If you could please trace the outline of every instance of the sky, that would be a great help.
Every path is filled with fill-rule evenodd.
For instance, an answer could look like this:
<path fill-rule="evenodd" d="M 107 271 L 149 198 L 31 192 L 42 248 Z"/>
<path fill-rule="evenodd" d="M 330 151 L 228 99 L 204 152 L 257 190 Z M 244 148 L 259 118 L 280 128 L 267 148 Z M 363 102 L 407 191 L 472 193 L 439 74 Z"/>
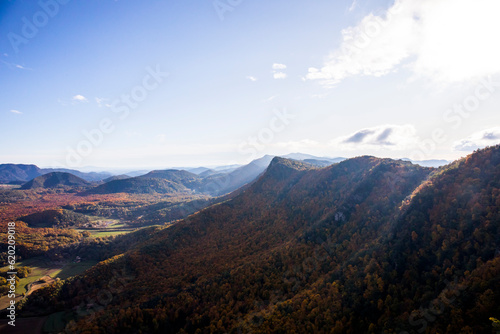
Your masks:
<path fill-rule="evenodd" d="M 328 157 L 352 157 L 362 155 L 419 160 L 439 159 L 454 160 L 483 147 L 500 143 L 500 49 L 498 41 L 500 2 L 496 0 L 338 0 L 299 1 L 295 0 L 116 0 L 17 0 L 0 2 L 0 163 L 29 163 L 43 167 L 158 168 L 177 166 L 209 166 L 246 163 L 267 154 L 276 155 L 299 152 Z"/>

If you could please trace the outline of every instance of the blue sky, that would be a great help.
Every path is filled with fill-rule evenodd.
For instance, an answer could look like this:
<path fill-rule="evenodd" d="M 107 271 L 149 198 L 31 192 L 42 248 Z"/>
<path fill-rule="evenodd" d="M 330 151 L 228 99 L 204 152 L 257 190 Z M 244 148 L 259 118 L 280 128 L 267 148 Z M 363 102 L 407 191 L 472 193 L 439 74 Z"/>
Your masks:
<path fill-rule="evenodd" d="M 40 166 L 153 168 L 244 163 L 266 154 L 307 153 L 322 156 L 354 156 L 368 154 L 382 157 L 424 159 L 455 159 L 482 147 L 500 142 L 500 62 L 500 49 L 496 44 L 500 24 L 495 16 L 500 7 L 496 0 L 467 0 L 379 1 L 360 0 L 330 1 L 166 0 L 137 1 L 129 0 L 54 0 L 26 1 L 1 1 L 0 9 L 0 163 L 33 163 Z"/>

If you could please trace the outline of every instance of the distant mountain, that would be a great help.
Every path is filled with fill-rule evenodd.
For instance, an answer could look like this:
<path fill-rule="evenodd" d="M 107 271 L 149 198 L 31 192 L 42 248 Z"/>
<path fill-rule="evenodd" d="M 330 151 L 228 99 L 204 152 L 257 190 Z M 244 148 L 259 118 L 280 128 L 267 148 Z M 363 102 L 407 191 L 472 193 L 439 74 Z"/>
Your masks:
<path fill-rule="evenodd" d="M 302 161 L 313 160 L 322 161 L 326 161 L 330 162 L 330 164 L 341 162 L 341 161 L 346 160 L 346 158 L 340 157 L 333 158 L 323 157 L 319 157 L 308 154 L 300 153 L 293 153 L 282 156 L 284 158 L 297 160 Z"/>
<path fill-rule="evenodd" d="M 436 160 L 438 159 L 429 160 L 415 161 L 408 159 L 402 159 L 406 161 L 411 161 L 412 163 L 417 164 L 424 167 L 429 167 L 438 168 L 442 166 L 446 165 L 450 163 L 450 161 L 446 160 Z"/>
<path fill-rule="evenodd" d="M 211 168 L 213 170 L 221 172 L 230 172 L 240 167 L 242 167 L 242 165 L 234 164 L 232 165 L 227 165 L 219 166 Z"/>
<path fill-rule="evenodd" d="M 131 176 L 123 174 L 119 175 L 115 175 L 107 178 L 103 180 L 101 180 L 105 183 L 112 181 L 119 180 L 121 180 L 131 178 Z"/>
<path fill-rule="evenodd" d="M 151 230 L 148 239 L 141 238 L 125 253 L 100 263 L 80 277 L 35 292 L 23 307 L 27 311 L 67 312 L 68 324 L 67 331 L 133 333 L 140 331 L 150 333 L 251 333 L 492 333 L 490 316 L 498 316 L 500 309 L 500 251 L 497 244 L 500 239 L 500 145 L 482 150 L 439 169 L 428 168 L 402 161 L 365 156 L 351 159 L 323 168 L 317 168 L 302 162 L 275 157 L 264 174 L 233 198 L 205 209 L 168 228 Z M 111 273 L 121 273 L 122 285 L 110 302 L 93 305 L 99 311 L 89 313 L 81 300 L 96 300 L 108 286 Z M 123 238 L 135 239 L 133 234 Z"/>
<path fill-rule="evenodd" d="M 265 171 L 274 157 L 267 155 L 253 161 L 228 173 L 221 173 L 208 176 L 203 181 L 202 192 L 217 196 L 223 195 L 231 192 L 253 181 L 261 174 Z"/>
<path fill-rule="evenodd" d="M 190 193 L 191 190 L 179 183 L 157 177 L 155 178 L 141 176 L 137 177 L 109 181 L 92 189 L 87 190 L 84 194 L 105 194 L 118 193 L 141 194 L 165 194 L 186 193 Z"/>
<path fill-rule="evenodd" d="M 76 170 L 60 168 L 40 168 L 35 165 L 15 164 L 0 164 L 0 184 L 15 183 L 21 184 L 30 180 L 38 176 L 54 172 L 64 172 L 72 174 L 90 182 L 95 181 L 100 181 L 112 175 L 107 172 L 98 172 L 100 173 L 92 172 L 86 173 Z"/>
<path fill-rule="evenodd" d="M 134 171 L 130 171 L 125 174 L 128 175 L 132 177 L 135 177 L 144 175 L 150 172 L 152 170 L 136 170 Z"/>
<path fill-rule="evenodd" d="M 25 182 L 43 174 L 40 169 L 36 165 L 14 164 L 0 164 L 0 184 L 6 184 L 12 182 Z"/>
<path fill-rule="evenodd" d="M 318 167 L 325 167 L 330 165 L 333 163 L 330 161 L 325 160 L 311 159 L 304 159 L 303 161 L 307 163 L 311 164 Z"/>
<path fill-rule="evenodd" d="M 194 168 L 182 168 L 183 170 L 199 175 L 203 173 L 211 170 L 211 169 L 204 167 L 198 167 Z"/>
<path fill-rule="evenodd" d="M 101 181 L 112 176 L 112 174 L 108 172 L 82 172 L 77 170 L 60 168 L 43 168 L 45 169 L 40 169 L 41 174 L 45 174 L 55 172 L 63 172 L 72 174 L 81 178 L 87 181 L 92 182 Z"/>
<path fill-rule="evenodd" d="M 314 159 L 319 159 L 324 160 L 324 159 L 308 154 L 300 153 L 296 152 L 298 153 L 292 153 L 285 155 L 281 156 L 281 157 L 289 159 L 297 160 Z"/>
<path fill-rule="evenodd" d="M 152 171 L 144 175 L 128 179 L 118 180 L 114 180 L 101 185 L 87 191 L 88 194 L 97 193 L 102 194 L 123 192 L 128 193 L 150 194 L 154 193 L 165 194 L 183 193 L 200 194 L 215 196 L 220 196 L 229 193 L 254 180 L 266 169 L 273 157 L 269 156 L 264 157 L 253 161 L 250 164 L 240 167 L 229 173 L 225 173 L 217 172 L 216 174 L 210 173 L 207 177 L 203 172 L 199 175 L 183 170 L 158 170 Z"/>
<path fill-rule="evenodd" d="M 21 186 L 21 190 L 41 188 L 47 188 L 70 187 L 85 187 L 90 185 L 90 183 L 72 174 L 63 172 L 54 172 L 46 174 L 37 177 L 26 183 Z"/>

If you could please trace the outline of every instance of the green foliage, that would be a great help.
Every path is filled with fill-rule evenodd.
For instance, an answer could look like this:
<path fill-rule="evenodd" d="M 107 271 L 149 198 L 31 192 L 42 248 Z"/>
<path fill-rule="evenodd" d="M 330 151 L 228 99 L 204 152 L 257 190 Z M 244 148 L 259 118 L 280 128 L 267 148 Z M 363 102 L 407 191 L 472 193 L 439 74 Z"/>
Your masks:
<path fill-rule="evenodd" d="M 19 218 L 19 220 L 27 223 L 29 227 L 39 228 L 40 227 L 66 228 L 71 227 L 82 227 L 90 223 L 90 219 L 85 215 L 62 209 L 54 209 L 52 210 L 47 210 L 39 212 L 25 216 Z"/>

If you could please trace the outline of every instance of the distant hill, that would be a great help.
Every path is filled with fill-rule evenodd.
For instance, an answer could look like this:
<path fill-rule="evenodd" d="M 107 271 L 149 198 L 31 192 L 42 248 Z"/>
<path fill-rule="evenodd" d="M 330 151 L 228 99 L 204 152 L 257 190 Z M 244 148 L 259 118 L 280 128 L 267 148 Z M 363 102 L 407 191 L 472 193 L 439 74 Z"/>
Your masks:
<path fill-rule="evenodd" d="M 482 150 L 440 169 L 426 168 L 403 161 L 363 156 L 322 168 L 284 158 L 274 158 L 264 174 L 233 198 L 205 209 L 168 228 L 153 230 L 147 239 L 142 238 L 124 254 L 102 262 L 78 278 L 35 293 L 25 306 L 29 310 L 48 310 L 52 312 L 79 309 L 82 300 L 95 300 L 107 287 L 111 273 L 120 272 L 127 279 L 110 303 L 100 304 L 98 313 L 74 312 L 67 315 L 81 314 L 68 326 L 67 331 L 133 333 L 139 330 L 149 333 L 205 332 L 228 333 L 486 333 L 492 333 L 490 317 L 500 314 L 500 251 L 497 244 L 500 239 L 500 145 Z"/>
<path fill-rule="evenodd" d="M 233 191 L 250 182 L 254 181 L 268 166 L 273 157 L 269 156 L 264 157 L 253 161 L 250 164 L 240 167 L 228 173 L 211 173 L 205 177 L 203 172 L 199 175 L 183 170 L 156 170 L 140 176 L 132 178 L 120 180 L 114 180 L 101 185 L 87 191 L 88 194 L 104 194 L 126 192 L 124 193 L 143 194 L 151 194 L 155 193 L 162 194 L 189 193 L 203 194 L 214 196 L 221 196 Z"/>
<path fill-rule="evenodd" d="M 319 157 L 308 154 L 300 153 L 290 153 L 292 154 L 283 155 L 282 157 L 284 158 L 297 160 L 302 161 L 313 160 L 322 161 L 326 161 L 330 162 L 330 164 L 341 162 L 341 161 L 346 160 L 346 158 L 340 157 L 333 158 L 323 157 Z"/>
<path fill-rule="evenodd" d="M 135 177 L 131 178 L 110 181 L 91 189 L 87 190 L 84 194 L 107 194 L 118 193 L 141 194 L 172 194 L 184 192 L 189 192 L 191 191 L 181 184 L 164 179 L 158 178 Z"/>
<path fill-rule="evenodd" d="M 62 209 L 52 209 L 39 212 L 18 218 L 16 219 L 27 223 L 29 227 L 36 228 L 48 228 L 52 227 L 57 228 L 82 227 L 90 223 L 90 219 L 85 215 Z"/>
<path fill-rule="evenodd" d="M 408 159 L 404 159 L 402 160 L 410 161 L 415 164 L 417 164 L 421 166 L 428 167 L 438 168 L 445 165 L 449 164 L 452 161 L 445 160 L 441 160 L 437 159 L 429 160 L 415 161 Z"/>
<path fill-rule="evenodd" d="M 202 192 L 217 196 L 223 195 L 231 192 L 253 181 L 261 174 L 265 171 L 274 157 L 267 155 L 263 157 L 255 160 L 228 173 L 220 173 L 207 176 L 203 181 Z"/>
<path fill-rule="evenodd" d="M 92 172 L 86 173 L 76 170 L 60 168 L 40 168 L 35 165 L 17 164 L 0 164 L 0 184 L 16 183 L 21 184 L 33 179 L 38 176 L 54 172 L 64 172 L 72 174 L 90 182 L 95 181 L 100 181 L 112 175 L 106 172 L 98 172 L 100 173 Z"/>
<path fill-rule="evenodd" d="M 184 168 L 182 169 L 192 173 L 199 175 L 203 173 L 211 170 L 211 169 L 204 167 L 199 167 L 195 168 Z"/>
<path fill-rule="evenodd" d="M 42 174 L 45 174 L 55 172 L 63 172 L 72 174 L 81 178 L 89 182 L 101 181 L 112 176 L 112 174 L 107 172 L 82 172 L 77 170 L 60 168 L 45 168 L 40 170 Z"/>
<path fill-rule="evenodd" d="M 311 164 L 315 166 L 321 167 L 325 167 L 330 165 L 333 163 L 330 161 L 325 160 L 311 159 L 304 159 L 303 161 L 307 163 Z"/>
<path fill-rule="evenodd" d="M 41 169 L 34 165 L 14 164 L 0 164 L 0 183 L 5 184 L 12 182 L 25 182 L 43 174 L 41 171 Z"/>
<path fill-rule="evenodd" d="M 106 183 L 112 181 L 118 180 L 122 180 L 126 179 L 131 178 L 131 176 L 123 174 L 119 175 L 115 175 L 102 180 L 102 182 Z"/>
<path fill-rule="evenodd" d="M 21 186 L 21 190 L 41 188 L 47 188 L 70 187 L 82 187 L 89 186 L 90 183 L 74 175 L 69 173 L 59 172 L 53 172 L 51 173 L 45 174 L 37 177 L 26 183 Z"/>

